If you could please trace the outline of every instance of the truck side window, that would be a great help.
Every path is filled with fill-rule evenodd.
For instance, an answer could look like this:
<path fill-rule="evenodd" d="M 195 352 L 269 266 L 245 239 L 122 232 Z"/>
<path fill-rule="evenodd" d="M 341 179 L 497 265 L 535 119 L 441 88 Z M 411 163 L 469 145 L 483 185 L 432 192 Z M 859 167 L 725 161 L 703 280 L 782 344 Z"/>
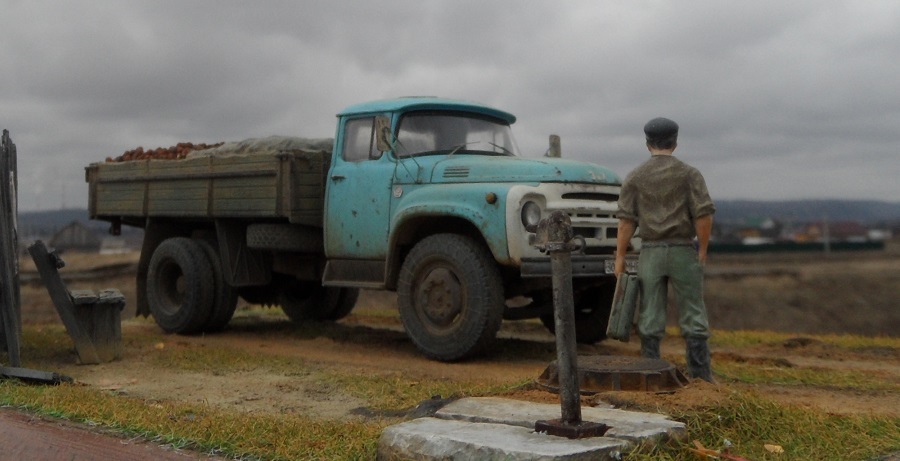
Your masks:
<path fill-rule="evenodd" d="M 381 154 L 377 150 L 374 134 L 374 117 L 367 117 L 358 119 L 348 120 L 345 124 L 345 128 L 343 142 L 342 157 L 345 161 L 352 162 L 357 162 L 366 160 L 379 158 Z"/>

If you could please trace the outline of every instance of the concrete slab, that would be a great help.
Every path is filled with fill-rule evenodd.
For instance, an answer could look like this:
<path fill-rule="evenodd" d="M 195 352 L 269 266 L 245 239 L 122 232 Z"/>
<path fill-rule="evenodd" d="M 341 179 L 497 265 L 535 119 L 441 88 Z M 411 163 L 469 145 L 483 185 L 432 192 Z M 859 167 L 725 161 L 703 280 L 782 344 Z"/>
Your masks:
<path fill-rule="evenodd" d="M 464 460 L 475 459 L 515 461 L 571 461 L 607 459 L 618 459 L 617 454 L 629 450 L 634 444 L 671 438 L 682 438 L 687 436 L 685 425 L 669 419 L 664 415 L 603 408 L 582 407 L 583 421 L 600 422 L 612 426 L 605 436 L 574 440 L 534 432 L 534 423 L 539 420 L 558 419 L 561 406 L 487 397 L 457 400 L 438 410 L 433 417 L 421 418 L 386 428 L 379 439 L 378 460 Z"/>
<path fill-rule="evenodd" d="M 543 404 L 490 397 L 461 399 L 450 403 L 436 412 L 435 417 L 445 419 L 452 419 L 476 422 L 511 425 L 534 429 L 534 423 L 539 420 L 559 419 L 561 415 L 560 404 Z M 650 438 L 657 440 L 672 438 L 679 439 L 687 436 L 685 424 L 670 419 L 661 414 L 627 411 L 609 408 L 589 407 L 582 407 L 582 420 L 607 424 L 610 428 L 604 436 L 636 441 L 642 441 Z"/>
<path fill-rule="evenodd" d="M 380 437 L 377 460 L 431 460 L 454 461 L 484 460 L 523 461 L 579 461 L 615 459 L 614 453 L 626 450 L 630 445 L 628 441 L 607 437 L 602 437 L 573 440 L 536 433 L 524 427 L 500 424 L 476 423 L 427 417 L 417 419 L 386 428 Z"/>

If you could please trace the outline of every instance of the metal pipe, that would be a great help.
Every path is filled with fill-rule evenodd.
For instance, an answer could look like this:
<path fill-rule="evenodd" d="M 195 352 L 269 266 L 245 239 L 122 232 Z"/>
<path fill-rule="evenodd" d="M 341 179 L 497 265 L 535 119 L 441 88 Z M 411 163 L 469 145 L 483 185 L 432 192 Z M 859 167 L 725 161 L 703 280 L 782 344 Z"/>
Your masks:
<path fill-rule="evenodd" d="M 561 422 L 570 425 L 580 425 L 582 421 L 578 375 L 572 278 L 571 252 L 580 246 L 574 240 L 570 217 L 562 211 L 556 211 L 539 223 L 537 231 L 538 242 L 537 247 L 549 254 L 551 260 L 553 300 L 554 307 L 557 359 L 559 374 L 561 414 Z"/>

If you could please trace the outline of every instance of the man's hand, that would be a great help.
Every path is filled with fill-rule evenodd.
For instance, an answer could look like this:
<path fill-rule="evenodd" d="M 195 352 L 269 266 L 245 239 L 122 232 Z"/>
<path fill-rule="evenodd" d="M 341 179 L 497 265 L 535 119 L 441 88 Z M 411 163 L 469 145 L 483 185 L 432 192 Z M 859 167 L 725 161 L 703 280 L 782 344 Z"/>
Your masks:
<path fill-rule="evenodd" d="M 636 230 L 636 224 L 634 221 L 627 219 L 619 219 L 617 231 L 617 248 L 615 254 L 615 264 L 614 272 L 617 277 L 620 274 L 625 272 L 625 256 L 627 252 L 630 241 Z"/>
<path fill-rule="evenodd" d="M 698 240 L 698 258 L 701 266 L 705 266 L 707 258 L 707 251 L 712 229 L 713 219 L 713 215 L 705 215 L 694 220 L 694 224 Z"/>

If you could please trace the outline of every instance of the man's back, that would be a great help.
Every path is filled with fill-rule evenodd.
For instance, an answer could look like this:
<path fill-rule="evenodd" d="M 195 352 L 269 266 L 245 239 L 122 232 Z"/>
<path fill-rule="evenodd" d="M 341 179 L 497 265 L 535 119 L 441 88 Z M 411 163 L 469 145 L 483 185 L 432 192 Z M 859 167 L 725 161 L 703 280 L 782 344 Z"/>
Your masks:
<path fill-rule="evenodd" d="M 715 208 L 706 188 L 705 181 L 698 170 L 671 155 L 655 155 L 634 170 L 626 177 L 619 200 L 620 217 L 631 217 L 638 223 L 641 238 L 646 241 L 674 243 L 687 243 L 695 236 L 693 221 L 696 217 L 714 213 Z"/>

